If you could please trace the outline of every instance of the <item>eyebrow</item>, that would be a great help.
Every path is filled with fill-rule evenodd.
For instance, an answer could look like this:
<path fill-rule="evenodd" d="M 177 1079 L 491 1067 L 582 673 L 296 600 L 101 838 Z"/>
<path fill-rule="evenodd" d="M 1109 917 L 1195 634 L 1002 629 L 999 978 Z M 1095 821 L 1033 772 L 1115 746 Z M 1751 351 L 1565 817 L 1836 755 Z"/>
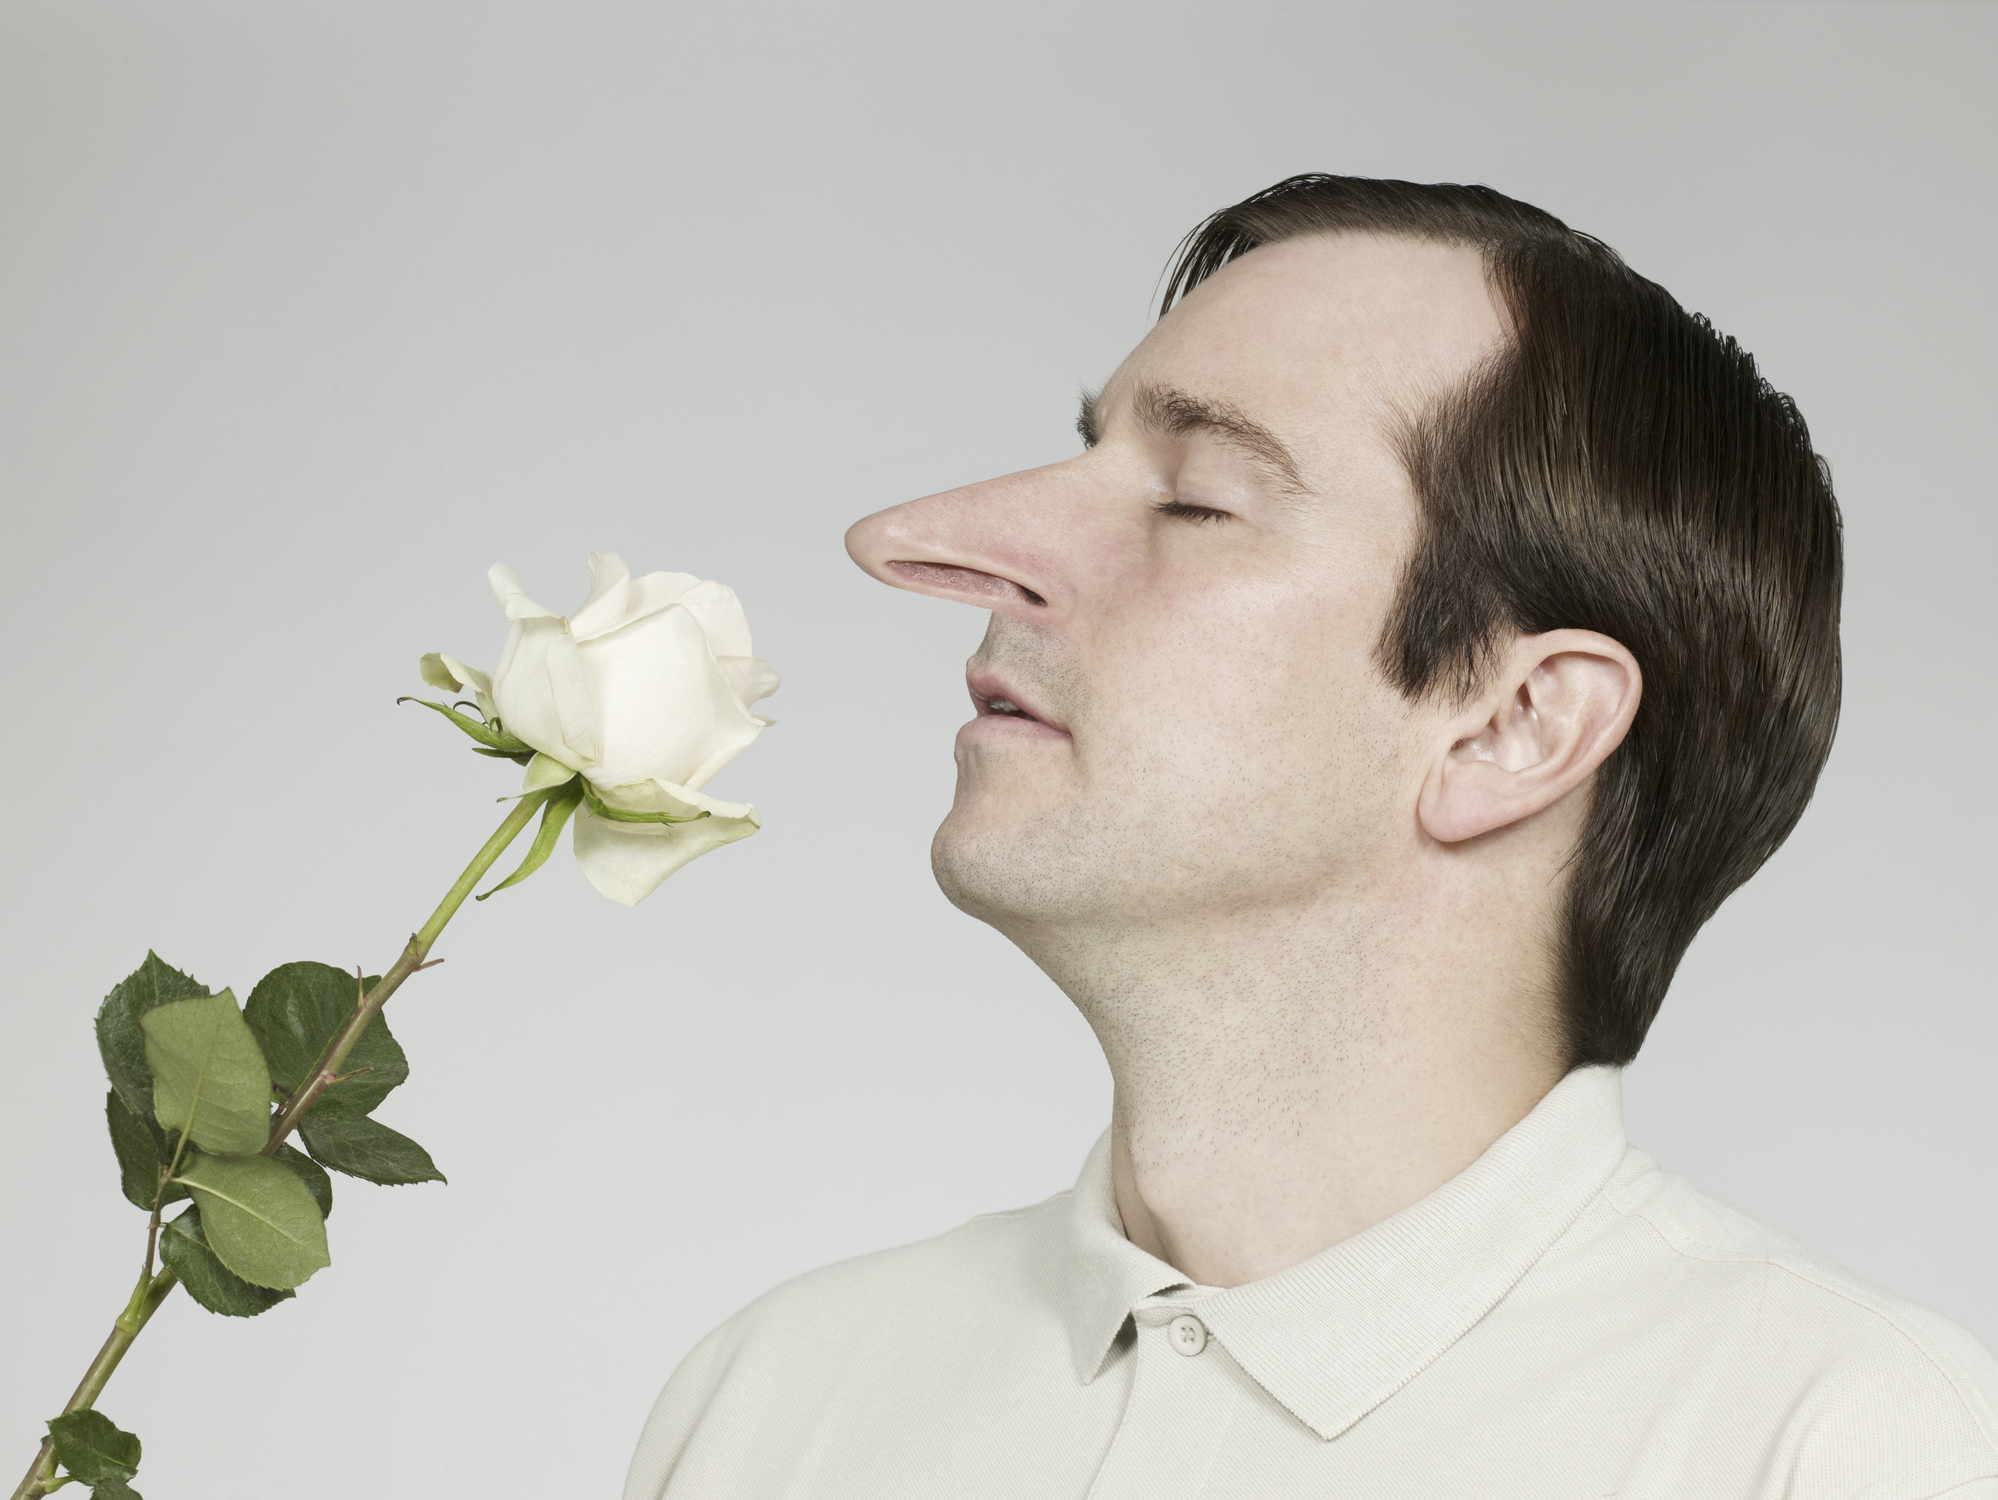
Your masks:
<path fill-rule="evenodd" d="M 1170 386 L 1146 385 L 1138 389 L 1132 404 L 1141 429 L 1160 435 L 1183 436 L 1198 432 L 1209 432 L 1243 451 L 1281 491 L 1298 495 L 1309 491 L 1290 452 L 1270 430 L 1224 400 L 1198 396 Z M 1100 438 L 1097 416 L 1098 392 L 1083 391 L 1076 427 L 1085 445 L 1093 447 Z"/>

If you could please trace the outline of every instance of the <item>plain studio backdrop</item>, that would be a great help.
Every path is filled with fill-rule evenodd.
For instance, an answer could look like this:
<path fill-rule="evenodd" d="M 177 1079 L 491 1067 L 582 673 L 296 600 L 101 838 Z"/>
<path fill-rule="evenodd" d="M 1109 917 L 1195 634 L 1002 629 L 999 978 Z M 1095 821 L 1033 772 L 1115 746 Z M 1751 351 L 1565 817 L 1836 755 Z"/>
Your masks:
<path fill-rule="evenodd" d="M 390 1189 L 338 1179 L 331 1268 L 263 1319 L 220 1319 L 177 1294 L 139 1341 L 101 1406 L 148 1445 L 139 1485 L 152 1497 L 614 1495 L 654 1393 L 700 1335 L 783 1278 L 1062 1190 L 1108 1117 L 1107 1071 L 1069 1003 L 1010 945 L 946 905 L 927 870 L 981 613 L 877 586 L 843 557 L 843 527 L 880 506 L 1072 454 L 1074 404 L 1143 334 L 1170 249 L 1203 214 L 1299 170 L 1492 183 L 1596 234 L 1757 353 L 1832 461 L 1849 529 L 1844 726 L 1815 803 L 1786 847 L 1698 938 L 1626 1087 L 1632 1139 L 1699 1185 L 1998 1344 L 1997 1045 L 1989 965 L 1991 688 L 1993 96 L 1998 9 L 1961 4 L 811 5 L 13 2 L 0 12 L 0 462 L 5 532 L 4 1189 L 0 1459 L 23 1466 L 130 1290 L 145 1221 L 119 1197 L 91 1016 L 147 950 L 238 996 L 279 961 L 385 966 L 497 820 L 516 776 L 401 695 L 430 649 L 493 665 L 505 627 L 483 575 L 504 560 L 556 611 L 582 601 L 587 550 L 731 582 L 785 687 L 765 706 L 779 720 L 712 788 L 761 807 L 764 831 L 689 867 L 634 911 L 595 895 L 565 847 L 533 881 L 464 911 L 388 1011 L 414 1069 L 381 1116 L 430 1147 L 450 1184 Z"/>

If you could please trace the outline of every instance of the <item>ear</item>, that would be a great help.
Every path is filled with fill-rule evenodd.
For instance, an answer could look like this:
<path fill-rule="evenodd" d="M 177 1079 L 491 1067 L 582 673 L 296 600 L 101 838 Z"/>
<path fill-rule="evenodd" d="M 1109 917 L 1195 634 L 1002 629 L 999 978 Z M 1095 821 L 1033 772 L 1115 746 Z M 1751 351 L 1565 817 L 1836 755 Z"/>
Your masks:
<path fill-rule="evenodd" d="M 1583 784 L 1625 738 L 1641 697 L 1641 673 L 1631 653 L 1609 637 L 1590 631 L 1562 630 L 1517 639 L 1491 686 L 1445 724 L 1419 798 L 1418 815 L 1425 832 L 1442 843 L 1454 843 L 1515 824 L 1549 807 Z"/>

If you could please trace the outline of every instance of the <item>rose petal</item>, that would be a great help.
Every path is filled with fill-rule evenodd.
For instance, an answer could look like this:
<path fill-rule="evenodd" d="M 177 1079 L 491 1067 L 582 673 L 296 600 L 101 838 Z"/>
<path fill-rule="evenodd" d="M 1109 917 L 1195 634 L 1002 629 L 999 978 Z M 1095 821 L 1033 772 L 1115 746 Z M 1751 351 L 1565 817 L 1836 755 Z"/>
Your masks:
<path fill-rule="evenodd" d="M 489 719 L 495 715 L 491 678 L 483 671 L 470 667 L 448 654 L 437 653 L 444 668 L 454 675 L 460 688 L 470 687 L 484 715 Z"/>
<path fill-rule="evenodd" d="M 420 672 L 427 684 L 447 692 L 460 692 L 469 688 L 473 692 L 482 714 L 489 720 L 495 713 L 491 692 L 491 680 L 486 673 L 470 667 L 446 653 L 428 653 L 420 659 Z"/>
<path fill-rule="evenodd" d="M 613 596 L 607 596 L 600 602 L 594 590 L 590 601 L 570 619 L 571 632 L 580 641 L 590 640 L 660 611 L 681 600 L 682 596 L 703 582 L 692 575 L 662 572 L 629 581 Z"/>
<path fill-rule="evenodd" d="M 632 591 L 629 568 L 616 553 L 589 553 L 587 560 L 592 579 L 592 588 L 584 603 L 569 618 L 570 633 L 579 641 L 625 624 L 628 619 L 628 601 Z"/>
<path fill-rule="evenodd" d="M 753 651 L 746 615 L 734 591 L 728 585 L 712 580 L 700 580 L 676 601 L 689 609 L 699 621 L 714 653 L 719 657 L 753 657 Z"/>
<path fill-rule="evenodd" d="M 758 735 L 762 723 L 747 711 L 729 677 L 718 664 L 696 617 L 676 604 L 577 647 L 588 678 L 603 759 L 588 769 L 592 783 L 604 788 L 651 779 L 697 789 Z"/>
<path fill-rule="evenodd" d="M 420 673 L 425 683 L 442 691 L 451 692 L 461 690 L 464 682 L 445 664 L 442 653 L 426 653 L 420 660 Z"/>
<path fill-rule="evenodd" d="M 566 629 L 548 645 L 546 665 L 552 699 L 560 722 L 563 742 L 592 764 L 600 758 L 599 717 L 593 704 L 589 681 L 580 654 L 578 644 Z"/>
<path fill-rule="evenodd" d="M 577 809 L 573 837 L 576 856 L 589 881 L 601 893 L 628 906 L 635 905 L 678 869 L 708 851 L 749 836 L 761 825 L 752 805 L 727 803 L 705 797 L 691 788 L 648 781 L 602 790 L 604 801 L 631 811 L 709 811 L 712 816 L 693 822 L 669 825 L 620 823 L 593 815 L 586 804 Z"/>
<path fill-rule="evenodd" d="M 521 581 L 511 569 L 502 564 L 495 564 L 488 570 L 489 583 L 511 622 L 534 618 L 558 618 L 554 614 L 526 598 Z"/>
<path fill-rule="evenodd" d="M 680 572 L 658 571 L 635 579 L 632 584 L 633 610 L 632 618 L 655 612 L 673 603 L 681 602 L 690 591 L 700 586 L 703 581 L 694 575 Z"/>
<path fill-rule="evenodd" d="M 572 668 L 566 685 L 573 694 L 581 667 L 575 658 L 575 646 L 558 617 L 540 617 L 515 620 L 494 676 L 494 695 L 497 713 L 507 731 L 539 751 L 579 770 L 595 759 L 594 749 L 572 744 L 565 738 L 562 711 L 555 694 L 555 673 L 550 670 L 550 656 L 560 650 Z M 587 702 L 586 679 L 581 689 Z M 594 746 L 594 735 L 585 743 Z"/>
<path fill-rule="evenodd" d="M 779 674 L 765 662 L 757 658 L 737 656 L 718 656 L 718 663 L 728 678 L 739 700 L 745 708 L 776 691 L 781 684 Z"/>
<path fill-rule="evenodd" d="M 754 805 L 734 803 L 712 797 L 686 786 L 649 778 L 618 786 L 596 788 L 597 796 L 608 805 L 619 810 L 637 812 L 662 812 L 684 817 L 705 811 L 715 818 L 758 820 Z M 649 827 L 669 827 L 674 825 L 627 825 Z"/>

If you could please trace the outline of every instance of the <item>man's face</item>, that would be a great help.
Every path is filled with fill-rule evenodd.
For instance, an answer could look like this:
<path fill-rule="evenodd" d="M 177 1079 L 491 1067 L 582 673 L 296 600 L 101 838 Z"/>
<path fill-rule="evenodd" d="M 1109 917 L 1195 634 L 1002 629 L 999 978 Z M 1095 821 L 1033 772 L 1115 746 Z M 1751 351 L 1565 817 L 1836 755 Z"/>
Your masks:
<path fill-rule="evenodd" d="M 934 842 L 935 874 L 952 901 L 1019 940 L 1297 909 L 1394 876 L 1398 855 L 1416 841 L 1415 802 L 1434 725 L 1381 678 L 1373 652 L 1416 529 L 1415 498 L 1392 441 L 1393 422 L 1469 372 L 1503 337 L 1476 251 L 1344 234 L 1278 242 L 1235 260 L 1172 310 L 1121 365 L 1093 406 L 1096 445 L 1077 458 L 901 505 L 856 524 L 847 540 L 856 560 L 882 580 L 991 608 L 989 629 L 967 672 L 978 714 L 957 735 L 957 797 Z"/>

